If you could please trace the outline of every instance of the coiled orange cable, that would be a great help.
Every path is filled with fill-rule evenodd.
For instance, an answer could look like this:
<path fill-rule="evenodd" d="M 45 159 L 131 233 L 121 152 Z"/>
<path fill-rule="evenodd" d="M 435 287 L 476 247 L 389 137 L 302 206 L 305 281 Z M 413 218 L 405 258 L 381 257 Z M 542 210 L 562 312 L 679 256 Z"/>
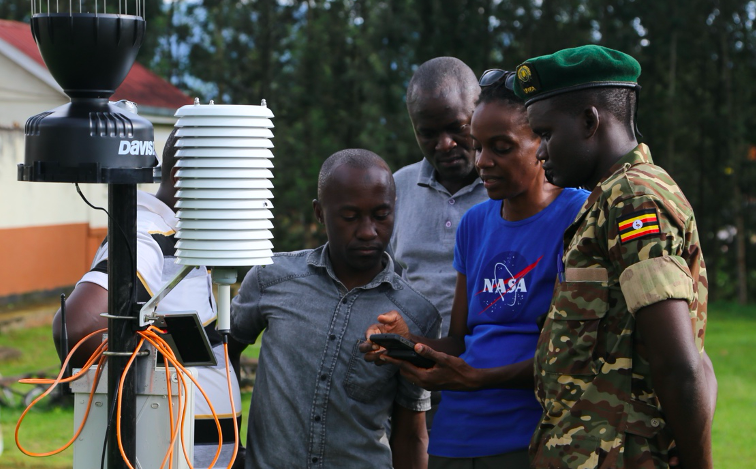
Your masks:
<path fill-rule="evenodd" d="M 32 401 L 20 416 L 15 428 L 15 441 L 17 446 L 20 451 L 28 456 L 37 457 L 45 457 L 60 453 L 70 446 L 78 437 L 82 430 L 87 417 L 89 413 L 96 388 L 101 372 L 101 366 L 105 359 L 102 354 L 107 346 L 106 342 L 101 343 L 87 362 L 87 366 L 91 366 L 94 361 L 101 358 L 89 397 L 85 414 L 79 427 L 71 439 L 61 447 L 55 450 L 43 453 L 35 453 L 24 448 L 19 439 L 19 432 L 21 424 L 30 409 L 46 396 L 61 382 L 70 382 L 82 377 L 84 373 L 80 372 L 66 379 L 61 379 L 64 373 L 67 365 L 72 355 L 84 341 L 97 334 L 106 331 L 104 329 L 93 332 L 87 335 L 72 348 L 65 360 L 57 377 L 53 380 L 45 379 L 27 379 L 21 380 L 18 382 L 36 384 L 46 384 L 50 383 L 51 385 L 46 391 Z M 85 373 L 87 369 L 82 368 Z"/>
<path fill-rule="evenodd" d="M 100 329 L 89 334 L 83 338 L 73 347 L 64 361 L 59 374 L 55 379 L 29 378 L 18 381 L 27 384 L 52 384 L 47 390 L 35 399 L 24 411 L 17 422 L 15 430 L 15 441 L 20 451 L 29 456 L 38 457 L 50 456 L 64 451 L 78 438 L 87 420 L 98 382 L 102 373 L 103 365 L 108 357 L 102 355 L 107 349 L 107 340 L 101 343 L 79 372 L 64 380 L 62 376 L 73 353 L 88 339 L 96 334 L 106 332 L 106 329 Z M 95 377 L 85 412 L 80 425 L 71 439 L 62 447 L 46 453 L 35 453 L 24 448 L 19 441 L 19 433 L 20 425 L 31 408 L 50 393 L 60 383 L 72 382 L 84 376 L 95 361 L 98 361 Z M 123 448 L 121 438 L 121 417 L 122 395 L 124 379 L 144 342 L 150 342 L 163 356 L 166 369 L 166 378 L 168 386 L 169 412 L 169 424 L 171 431 L 171 439 L 168 450 L 161 465 L 161 469 L 169 462 L 168 468 L 173 465 L 173 449 L 179 434 L 184 458 L 191 469 L 193 469 L 192 463 L 189 459 L 183 434 L 180 430 L 184 424 L 187 406 L 186 397 L 188 390 L 184 376 L 188 376 L 200 392 L 208 404 L 216 424 L 219 440 L 216 453 L 208 469 L 213 468 L 221 453 L 223 442 L 221 426 L 216 412 L 209 398 L 197 381 L 186 368 L 182 366 L 168 344 L 154 331 L 163 332 L 151 325 L 147 330 L 137 332 L 141 339 L 125 366 L 119 381 L 117 404 L 116 427 L 119 450 L 124 461 L 130 469 L 134 469 Z M 230 378 L 227 343 L 224 342 L 224 351 L 226 374 L 234 428 L 234 448 L 228 469 L 233 465 L 238 452 L 239 439 L 234 398 Z M 174 423 L 173 416 L 173 408 L 171 396 L 169 362 L 176 370 L 176 376 L 180 386 L 178 396 L 178 417 Z"/>
<path fill-rule="evenodd" d="M 207 469 L 212 469 L 217 461 L 221 453 L 223 440 L 222 436 L 222 432 L 217 414 L 209 398 L 197 381 L 179 362 L 166 342 L 154 332 L 160 329 L 150 326 L 148 330 L 137 332 L 165 355 L 172 364 L 192 381 L 200 392 L 207 403 L 213 416 L 218 432 L 219 441 L 215 455 Z M 182 445 L 183 443 L 183 432 L 182 435 Z M 176 376 L 181 376 L 178 372 Z"/>

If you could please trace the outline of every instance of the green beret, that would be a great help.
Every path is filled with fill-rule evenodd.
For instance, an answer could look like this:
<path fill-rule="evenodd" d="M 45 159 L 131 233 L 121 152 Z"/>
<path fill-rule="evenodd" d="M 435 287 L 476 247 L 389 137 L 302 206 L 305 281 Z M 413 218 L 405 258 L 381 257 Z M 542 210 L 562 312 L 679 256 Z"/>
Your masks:
<path fill-rule="evenodd" d="M 562 50 L 549 55 L 545 55 L 528 60 L 517 67 L 514 91 L 517 96 L 524 100 L 526 106 L 540 100 L 564 93 L 594 87 L 618 87 L 639 88 L 637 80 L 641 72 L 640 64 L 632 57 L 622 52 L 596 45 L 587 45 L 580 47 Z"/>

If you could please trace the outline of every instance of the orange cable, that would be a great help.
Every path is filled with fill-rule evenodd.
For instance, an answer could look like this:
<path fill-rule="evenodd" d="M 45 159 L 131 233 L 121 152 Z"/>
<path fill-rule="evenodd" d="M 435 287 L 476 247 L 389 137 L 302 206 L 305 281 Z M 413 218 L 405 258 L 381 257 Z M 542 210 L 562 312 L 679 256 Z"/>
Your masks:
<path fill-rule="evenodd" d="M 170 460 L 168 468 L 171 468 L 173 460 L 172 456 L 173 452 L 173 447 L 175 436 L 174 430 L 172 398 L 170 375 L 167 360 L 164 356 L 163 359 L 165 370 L 169 416 L 169 426 L 171 438 L 167 452 L 162 461 L 160 468 L 161 469 L 165 467 L 166 460 Z"/>
<path fill-rule="evenodd" d="M 178 396 L 178 406 L 180 415 L 177 418 L 176 426 L 172 428 L 172 437 L 169 449 L 171 456 L 178 433 L 183 427 L 186 417 L 186 410 L 188 406 L 187 401 L 188 389 L 185 380 L 176 368 L 176 375 L 178 383 L 180 384 Z M 166 374 L 169 378 L 169 372 L 167 362 L 170 359 L 172 363 L 177 363 L 176 358 L 171 349 L 168 349 L 169 355 L 163 354 L 164 358 L 164 362 L 166 369 Z M 180 435 L 181 446 L 184 458 L 190 468 L 194 469 L 186 451 L 186 445 L 183 438 L 183 431 Z M 170 386 L 168 388 L 169 399 L 171 399 Z M 181 390 L 183 387 L 184 397 L 182 398 Z M 172 408 L 172 404 L 169 400 L 169 407 Z M 163 340 L 158 335 L 157 339 Z M 172 410 L 171 412 L 171 420 L 172 418 Z"/>
<path fill-rule="evenodd" d="M 179 435 L 180 437 L 182 452 L 185 460 L 189 466 L 189 467 L 193 469 L 192 462 L 190 460 L 186 450 L 187 445 L 185 443 L 183 430 Z M 183 428 L 184 423 L 186 419 L 186 412 L 188 407 L 188 403 L 186 401 L 187 398 L 185 398 L 183 404 L 181 416 L 181 422 L 180 426 Z M 184 392 L 187 396 L 189 391 L 185 380 L 181 375 L 177 373 L 177 376 L 184 389 Z"/>
<path fill-rule="evenodd" d="M 36 453 L 26 450 L 21 444 L 18 437 L 19 430 L 21 422 L 24 418 L 27 412 L 51 391 L 58 383 L 53 384 L 47 392 L 39 396 L 31 402 L 18 421 L 16 429 L 15 441 L 20 451 L 29 456 L 36 457 L 45 457 L 60 453 L 69 447 L 76 439 L 82 431 L 90 410 L 96 389 L 97 384 L 100 378 L 101 372 L 100 366 L 107 359 L 102 356 L 100 364 L 98 367 L 86 407 L 86 410 L 81 423 L 74 435 L 68 442 L 58 449 L 44 453 Z"/>
<path fill-rule="evenodd" d="M 47 378 L 26 378 L 18 380 L 19 383 L 24 384 L 38 384 L 67 383 L 75 381 L 84 376 L 89 370 L 89 368 L 101 354 L 101 352 L 107 350 L 107 340 L 101 343 L 95 350 L 86 363 L 82 366 L 78 372 L 67 378 L 64 378 L 59 380 Z"/>
<path fill-rule="evenodd" d="M 169 469 L 172 465 L 173 449 L 178 431 L 182 427 L 185 420 L 186 402 L 182 403 L 181 388 L 179 388 L 178 401 L 179 411 L 181 415 L 177 417 L 176 425 L 173 424 L 172 395 L 170 381 L 170 372 L 168 366 L 168 360 L 170 359 L 172 363 L 176 360 L 172 350 L 168 349 L 158 348 L 152 340 L 146 339 L 163 354 L 164 368 L 165 366 L 169 411 L 171 438 L 168 450 L 161 465 L 161 469 L 165 466 L 166 459 L 170 456 Z M 186 448 L 183 439 L 183 432 L 181 441 L 184 458 L 191 468 L 192 465 L 186 452 Z M 177 380 L 183 386 L 185 395 L 188 393 L 186 385 L 177 368 L 176 372 Z M 163 340 L 151 331 L 144 331 L 142 335 L 146 338 L 149 337 L 156 340 Z"/>
<path fill-rule="evenodd" d="M 117 399 L 116 428 L 117 440 L 122 459 L 129 468 L 130 469 L 134 469 L 127 456 L 123 447 L 121 436 L 121 417 L 122 397 L 123 385 L 127 374 L 141 347 L 144 342 L 144 337 L 138 343 L 131 355 L 121 375 L 119 382 Z"/>
<path fill-rule="evenodd" d="M 188 376 L 202 394 L 210 409 L 217 428 L 219 440 L 217 449 L 214 457 L 207 469 L 212 469 L 217 461 L 221 453 L 223 440 L 222 437 L 222 431 L 218 417 L 213 406 L 204 390 L 188 370 L 176 360 L 175 362 L 175 366 Z M 158 348 L 162 349 L 163 347 L 168 348 L 169 356 L 173 356 L 172 352 L 165 341 L 154 332 L 156 330 L 160 330 L 151 325 L 147 331 L 142 331 L 138 333 L 146 338 L 151 343 Z M 160 346 L 153 342 L 148 336 L 153 337 L 159 341 Z"/>
<path fill-rule="evenodd" d="M 218 447 L 215 453 L 215 456 L 207 469 L 212 469 L 219 457 L 223 446 L 223 433 L 221 429 L 220 422 L 210 399 L 197 381 L 185 367 L 179 363 L 172 351 L 164 339 L 153 331 L 160 331 L 156 327 L 150 326 L 147 331 L 140 332 L 144 338 L 148 336 L 154 338 L 157 344 L 148 338 L 147 340 L 155 347 L 165 351 L 164 356 L 169 356 L 171 361 L 177 369 L 177 375 L 179 377 L 178 370 L 180 370 L 189 377 L 205 399 L 209 407 L 218 430 Z M 184 435 L 182 431 L 181 436 L 182 447 L 184 447 Z M 184 453 L 184 457 L 190 465 L 187 455 Z"/>
<path fill-rule="evenodd" d="M 176 369 L 176 376 L 183 382 L 182 373 L 189 377 L 205 399 L 213 415 L 218 432 L 219 439 L 218 448 L 215 453 L 215 456 L 208 469 L 211 469 L 220 455 L 223 441 L 222 434 L 218 417 L 213 406 L 202 387 L 186 368 L 179 363 L 173 352 L 163 338 L 154 333 L 153 330 L 160 330 L 151 325 L 148 330 L 139 333 L 144 337 L 167 358 Z M 184 453 L 184 458 L 191 468 L 193 463 L 189 462 L 189 457 L 186 453 L 186 445 L 183 432 L 181 432 L 181 443 Z M 182 423 L 186 416 L 186 404 L 182 416 Z"/>
<path fill-rule="evenodd" d="M 21 415 L 15 429 L 15 441 L 20 450 L 26 455 L 40 457 L 58 454 L 70 446 L 78 438 L 87 420 L 98 383 L 103 370 L 103 365 L 107 358 L 103 354 L 108 344 L 106 340 L 101 343 L 79 372 L 68 378 L 62 378 L 70 358 L 83 342 L 96 334 L 105 332 L 107 329 L 100 329 L 89 334 L 80 340 L 71 350 L 62 365 L 57 379 L 31 378 L 18 381 L 27 384 L 52 384 L 47 390 L 33 401 Z M 19 440 L 19 431 L 21 423 L 30 409 L 51 392 L 60 383 L 74 381 L 81 378 L 89 371 L 89 367 L 99 358 L 97 369 L 84 416 L 79 427 L 69 442 L 59 449 L 45 453 L 34 453 L 23 448 Z M 166 364 L 166 369 L 169 400 L 169 426 L 172 436 L 168 451 L 161 467 L 165 466 L 166 458 L 170 457 L 169 468 L 172 464 L 173 448 L 178 434 L 180 438 L 184 457 L 188 465 L 193 468 L 186 451 L 182 428 L 186 418 L 188 387 L 183 375 L 187 375 L 202 394 L 210 409 L 218 431 L 219 441 L 215 456 L 208 469 L 212 469 L 220 455 L 223 442 L 221 426 L 216 412 L 209 398 L 197 381 L 186 368 L 182 366 L 164 339 L 154 332 L 160 330 L 151 325 L 148 330 L 136 332 L 142 337 L 123 370 L 118 389 L 116 424 L 117 439 L 122 458 L 130 469 L 134 468 L 125 454 L 121 438 L 121 419 L 122 397 L 124 379 L 144 342 L 146 340 L 163 354 L 164 362 L 170 362 L 176 370 L 176 375 L 180 385 L 178 396 L 178 409 L 181 414 L 174 426 L 170 386 L 170 373 Z M 235 439 L 234 451 L 231 462 L 232 465 L 238 450 L 238 427 L 234 400 L 230 382 L 227 345 L 224 346 L 227 379 L 234 423 Z M 184 392 L 183 399 L 181 391 L 182 387 Z"/>
<path fill-rule="evenodd" d="M 80 346 L 84 341 L 98 333 L 103 333 L 106 329 L 100 329 L 89 334 L 79 341 L 71 350 L 64 361 L 57 377 L 46 391 L 32 401 L 22 413 L 16 425 L 14 437 L 17 446 L 20 451 L 28 456 L 37 457 L 45 457 L 60 453 L 70 446 L 76 439 L 82 431 L 92 403 L 100 373 L 98 368 L 87 405 L 87 409 L 80 425 L 72 438 L 63 446 L 55 450 L 44 453 L 36 453 L 26 450 L 21 443 L 19 439 L 19 432 L 21 424 L 29 410 L 42 399 L 51 393 L 58 383 L 62 381 L 62 376 L 65 372 L 66 367 L 72 355 Z M 103 351 L 103 344 L 101 344 L 87 363 L 90 363 L 101 356 Z"/>
<path fill-rule="evenodd" d="M 184 395 L 188 395 L 188 390 L 185 381 L 177 368 L 176 373 L 177 380 L 182 387 L 179 387 L 178 402 L 180 416 L 175 427 L 171 427 L 172 433 L 172 437 L 169 449 L 171 455 L 179 429 L 183 428 L 183 424 L 186 419 L 186 410 L 188 406 L 186 402 L 186 397 L 182 398 L 181 389 L 184 389 Z M 147 339 L 150 343 L 163 353 L 164 362 L 166 369 L 167 383 L 170 383 L 169 373 L 167 365 L 168 359 L 173 364 L 177 362 L 175 355 L 171 349 L 165 343 L 163 339 L 153 333 L 145 331 L 145 337 L 150 336 L 151 338 L 164 342 L 160 346 L 164 348 L 158 348 L 158 344 L 153 343 L 151 339 Z M 186 446 L 183 437 L 183 432 L 181 432 L 181 445 L 184 458 L 189 467 L 193 469 L 192 463 L 186 453 Z M 172 402 L 169 401 L 169 407 L 172 407 Z M 168 388 L 170 400 L 170 385 Z"/>
<path fill-rule="evenodd" d="M 154 326 L 150 326 L 147 331 L 141 331 L 138 333 L 165 355 L 177 369 L 177 377 L 181 378 L 179 370 L 184 374 L 189 377 L 203 396 L 209 407 L 216 425 L 218 431 L 219 441 L 215 455 L 208 469 L 212 469 L 220 455 L 223 441 L 222 436 L 222 432 L 217 414 L 209 398 L 201 386 L 188 370 L 179 363 L 172 351 L 165 341 L 153 331 L 158 330 Z M 183 439 L 183 431 L 181 434 L 182 447 L 185 448 L 185 443 Z M 187 463 L 191 466 L 188 460 L 188 456 L 184 454 Z"/>

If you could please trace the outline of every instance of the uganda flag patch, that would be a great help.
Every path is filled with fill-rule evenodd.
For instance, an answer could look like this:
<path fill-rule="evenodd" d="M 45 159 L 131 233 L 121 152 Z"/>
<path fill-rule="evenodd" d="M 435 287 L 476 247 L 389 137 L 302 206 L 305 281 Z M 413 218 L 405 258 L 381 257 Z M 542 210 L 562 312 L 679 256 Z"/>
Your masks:
<path fill-rule="evenodd" d="M 623 216 L 618 219 L 618 229 L 621 243 L 625 243 L 634 240 L 647 236 L 654 235 L 658 235 L 660 232 L 657 213 L 655 209 L 643 209 Z"/>

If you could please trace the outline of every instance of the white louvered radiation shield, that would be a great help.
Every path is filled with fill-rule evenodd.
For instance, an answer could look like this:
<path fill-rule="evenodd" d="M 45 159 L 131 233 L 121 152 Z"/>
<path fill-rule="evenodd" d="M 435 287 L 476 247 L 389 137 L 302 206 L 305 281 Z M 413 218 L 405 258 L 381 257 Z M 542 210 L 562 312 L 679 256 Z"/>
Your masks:
<path fill-rule="evenodd" d="M 242 105 L 202 105 L 195 99 L 195 104 L 181 107 L 175 114 L 179 118 L 177 122 L 177 195 L 178 221 L 176 263 L 190 266 L 229 267 L 272 264 L 272 202 L 272 142 L 273 114 L 263 101 L 261 106 Z"/>

